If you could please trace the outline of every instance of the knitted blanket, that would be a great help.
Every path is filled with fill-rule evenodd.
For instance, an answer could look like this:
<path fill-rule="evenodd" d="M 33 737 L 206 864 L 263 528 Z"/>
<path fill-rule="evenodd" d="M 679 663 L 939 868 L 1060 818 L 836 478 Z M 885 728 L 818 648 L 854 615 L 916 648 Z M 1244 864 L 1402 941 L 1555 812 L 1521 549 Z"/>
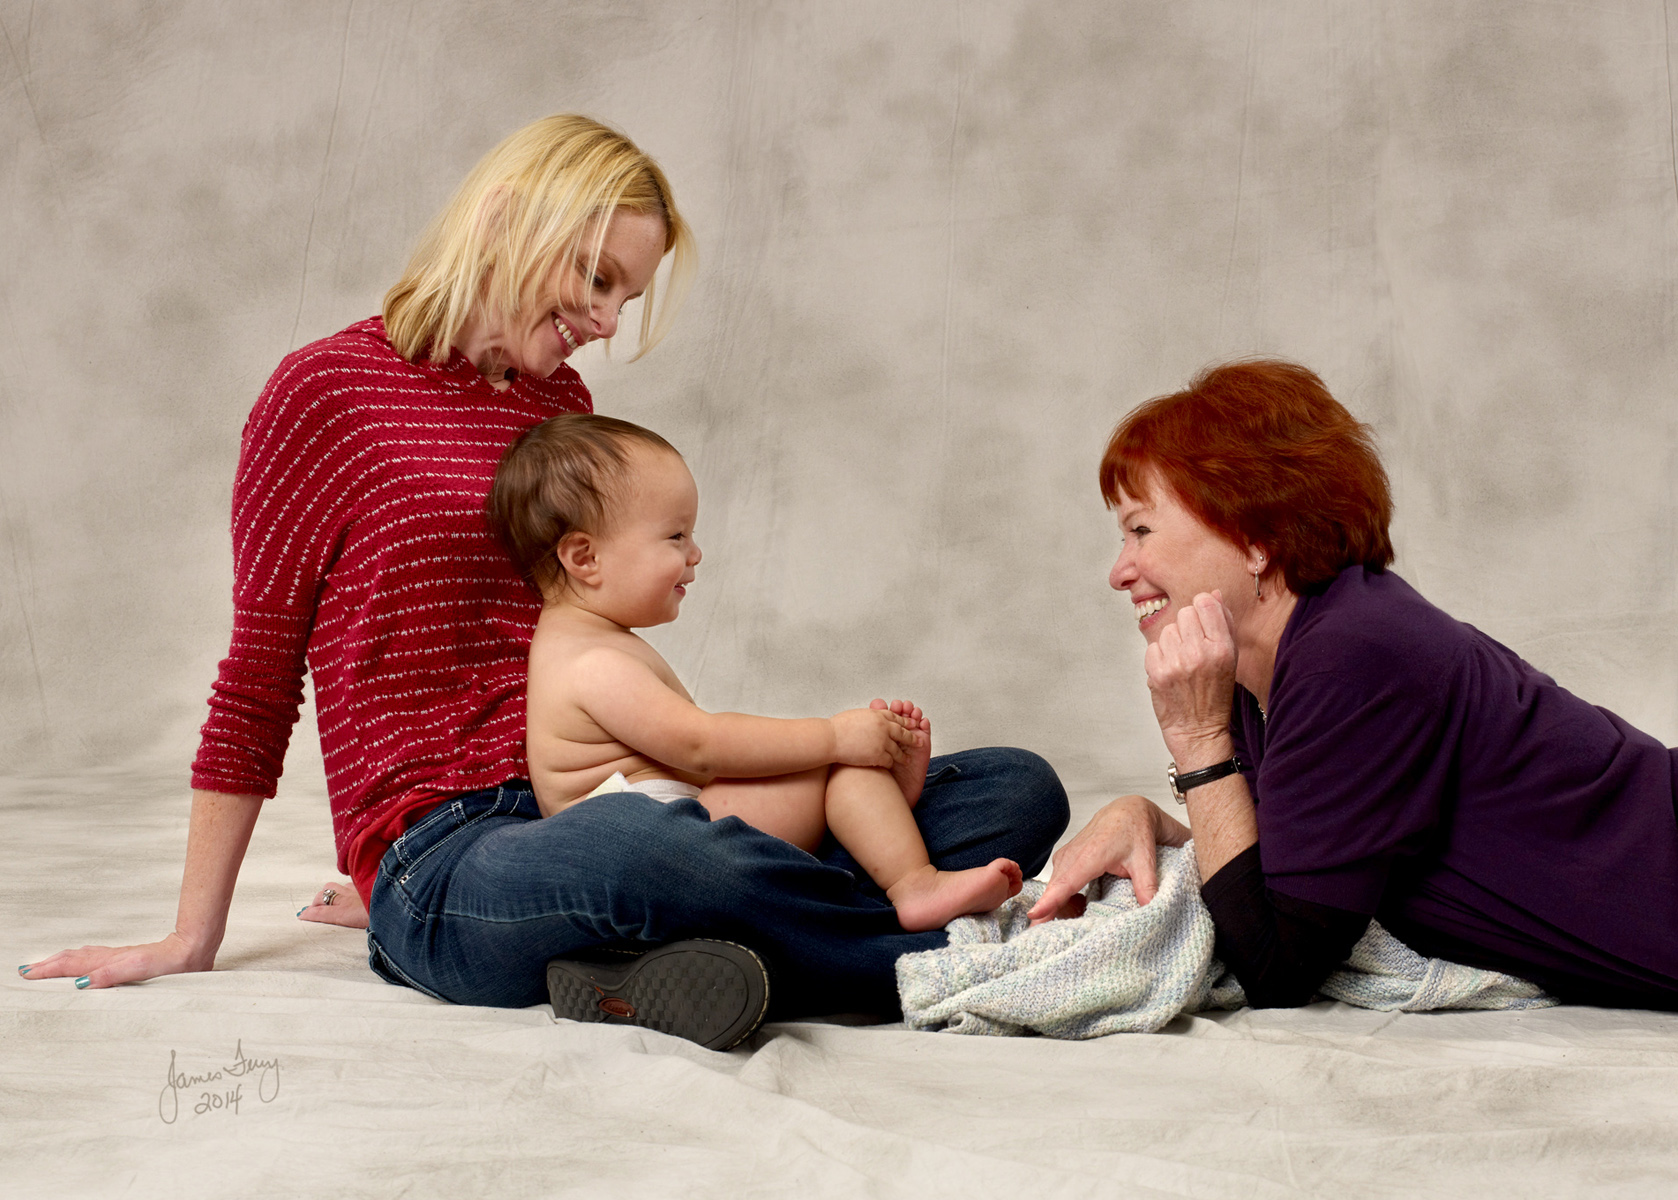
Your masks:
<path fill-rule="evenodd" d="M 1086 915 L 1030 927 L 1026 914 L 1045 886 L 1035 881 L 993 913 L 952 921 L 946 948 L 904 955 L 896 963 L 904 1019 L 910 1028 L 970 1034 L 1015 1035 L 1034 1033 L 1065 1039 L 1093 1038 L 1115 1032 L 1155 1032 L 1180 1013 L 1243 1007 L 1246 1000 L 1240 984 L 1213 955 L 1214 927 L 1200 895 L 1200 880 L 1191 845 L 1159 848 L 1160 890 L 1146 906 L 1137 904 L 1130 880 L 1105 876 L 1088 886 Z M 1530 983 L 1503 974 L 1421 957 L 1373 921 L 1344 964 L 1322 984 L 1322 996 L 1382 1011 L 1538 1008 L 1558 1003 Z"/>

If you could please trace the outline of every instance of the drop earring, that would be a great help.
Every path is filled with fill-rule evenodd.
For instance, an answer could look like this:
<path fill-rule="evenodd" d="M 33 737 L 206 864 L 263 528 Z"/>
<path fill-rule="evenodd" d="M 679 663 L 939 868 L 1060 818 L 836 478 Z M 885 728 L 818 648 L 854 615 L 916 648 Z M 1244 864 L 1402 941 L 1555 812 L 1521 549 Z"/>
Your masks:
<path fill-rule="evenodd" d="M 1260 585 L 1260 576 L 1262 569 L 1263 559 L 1261 555 L 1259 561 L 1259 566 L 1254 568 L 1253 575 L 1254 580 L 1255 598 L 1262 599 L 1262 593 Z"/>

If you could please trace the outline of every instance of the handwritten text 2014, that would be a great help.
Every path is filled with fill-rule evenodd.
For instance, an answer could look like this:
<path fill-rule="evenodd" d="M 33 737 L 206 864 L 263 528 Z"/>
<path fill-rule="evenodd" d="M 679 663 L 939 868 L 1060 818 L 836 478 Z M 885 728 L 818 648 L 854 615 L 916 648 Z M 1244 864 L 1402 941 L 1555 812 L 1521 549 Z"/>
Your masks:
<path fill-rule="evenodd" d="M 256 1058 L 243 1055 L 242 1040 L 237 1043 L 234 1057 L 228 1064 L 200 1073 L 190 1073 L 177 1069 L 177 1051 L 171 1050 L 166 1081 L 158 1096 L 158 1115 L 165 1124 L 175 1123 L 184 1104 L 197 1116 L 223 1111 L 238 1115 L 242 1104 L 249 1098 L 243 1091 L 245 1082 L 255 1082 L 255 1100 L 263 1104 L 271 1103 L 277 1096 L 280 1084 L 280 1064 L 278 1058 Z"/>

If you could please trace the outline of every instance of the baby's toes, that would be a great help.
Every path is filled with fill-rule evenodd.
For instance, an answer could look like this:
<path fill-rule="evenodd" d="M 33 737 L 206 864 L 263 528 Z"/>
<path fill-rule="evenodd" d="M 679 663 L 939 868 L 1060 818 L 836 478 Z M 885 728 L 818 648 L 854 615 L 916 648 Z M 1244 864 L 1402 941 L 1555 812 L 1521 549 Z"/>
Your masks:
<path fill-rule="evenodd" d="M 1004 858 L 998 858 L 992 865 L 999 868 L 1008 881 L 1010 890 L 1009 896 L 1017 894 L 1023 888 L 1023 872 L 1015 861 Z"/>

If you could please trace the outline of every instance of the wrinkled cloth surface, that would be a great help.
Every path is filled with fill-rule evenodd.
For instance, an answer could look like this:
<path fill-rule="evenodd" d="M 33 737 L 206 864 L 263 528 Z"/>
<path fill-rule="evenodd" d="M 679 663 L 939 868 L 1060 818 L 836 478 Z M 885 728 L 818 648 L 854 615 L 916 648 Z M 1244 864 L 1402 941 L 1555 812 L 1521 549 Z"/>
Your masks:
<path fill-rule="evenodd" d="M 282 792 L 257 822 L 217 970 L 99 991 L 0 973 L 0 1152 L 13 1196 L 83 1197 L 386 1200 L 390 1197 L 780 1197 L 905 1200 L 947 1195 L 1079 1200 L 1094 1196 L 1285 1200 L 1301 1197 L 1669 1196 L 1678 1182 L 1678 1014 L 1568 1006 L 1529 1011 L 1382 1013 L 1341 1003 L 1181 1015 L 1157 1033 L 1068 1042 L 1045 1037 L 934 1037 L 902 1027 L 805 1022 L 768 1024 L 738 1049 L 721 1054 L 639 1028 L 557 1022 L 547 1006 L 507 1009 L 444 1004 L 370 973 L 363 932 L 295 920 L 316 887 L 331 824 L 324 796 Z M 177 775 L 157 779 L 127 775 L 0 782 L 0 825 L 18 836 L 14 864 L 0 881 L 11 964 L 87 940 L 118 944 L 154 937 L 174 915 L 187 810 Z"/>
<path fill-rule="evenodd" d="M 896 966 L 906 1025 L 916 1029 L 987 1035 L 1040 1034 L 1074 1041 L 1123 1032 L 1156 1032 L 1181 1013 L 1243 1008 L 1246 999 L 1239 983 L 1213 955 L 1214 927 L 1199 892 L 1201 882 L 1191 843 L 1182 848 L 1159 846 L 1159 890 L 1147 905 L 1138 905 L 1131 880 L 1104 876 L 1084 889 L 1088 905 L 1084 916 L 1031 927 L 1027 913 L 1045 886 L 1034 880 L 995 912 L 951 922 L 948 947 L 902 956 Z M 1321 995 L 1367 1009 L 1412 1012 L 1452 1009 L 1524 1009 L 1556 1005 L 1536 985 L 1504 974 L 1421 957 L 1374 921 L 1343 964 L 1322 984 Z"/>

